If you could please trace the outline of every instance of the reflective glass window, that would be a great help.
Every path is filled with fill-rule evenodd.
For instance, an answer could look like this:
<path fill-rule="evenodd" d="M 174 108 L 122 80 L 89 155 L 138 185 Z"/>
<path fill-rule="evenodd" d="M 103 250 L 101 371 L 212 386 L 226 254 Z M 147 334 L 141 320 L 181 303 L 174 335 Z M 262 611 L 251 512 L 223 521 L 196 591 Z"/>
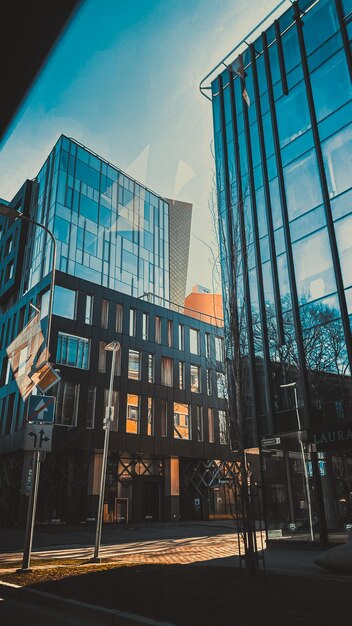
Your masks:
<path fill-rule="evenodd" d="M 291 142 L 310 128 L 310 121 L 309 112 L 305 88 L 303 82 L 291 89 L 288 95 L 284 95 L 277 101 L 276 106 L 277 117 L 280 145 L 282 147 Z M 288 115 L 288 110 L 291 113 Z"/>
<path fill-rule="evenodd" d="M 215 336 L 215 353 L 216 361 L 224 361 L 224 349 L 223 340 L 221 337 Z"/>
<path fill-rule="evenodd" d="M 130 309 L 130 316 L 129 335 L 131 336 L 135 336 L 136 334 L 136 312 L 134 309 Z"/>
<path fill-rule="evenodd" d="M 352 173 L 352 125 L 349 125 L 322 143 L 322 148 L 330 198 L 343 192 L 352 186 L 351 171 Z"/>
<path fill-rule="evenodd" d="M 161 319 L 159 316 L 155 316 L 155 342 L 157 343 L 161 343 Z"/>
<path fill-rule="evenodd" d="M 191 328 L 190 329 L 190 352 L 194 354 L 199 354 L 199 331 L 195 329 Z"/>
<path fill-rule="evenodd" d="M 289 219 L 292 220 L 296 218 L 322 203 L 322 196 L 315 153 L 311 151 L 284 168 L 284 172 Z"/>
<path fill-rule="evenodd" d="M 90 324 L 92 324 L 93 314 L 93 307 L 94 297 L 91 295 L 86 295 L 85 319 L 85 323 Z"/>
<path fill-rule="evenodd" d="M 148 382 L 150 383 L 154 383 L 155 381 L 155 357 L 153 354 L 149 354 L 148 357 Z"/>
<path fill-rule="evenodd" d="M 179 346 L 179 350 L 184 350 L 184 325 L 180 324 L 179 323 L 178 330 Z"/>
<path fill-rule="evenodd" d="M 219 398 L 226 398 L 228 397 L 227 390 L 227 386 L 225 374 L 220 372 L 217 372 L 217 394 Z"/>
<path fill-rule="evenodd" d="M 53 392 L 56 396 L 55 424 L 60 425 L 73 427 L 77 425 L 77 418 L 79 398 L 80 385 L 66 381 L 61 380 L 56 387 Z"/>
<path fill-rule="evenodd" d="M 161 427 L 161 436 L 166 438 L 167 434 L 167 401 L 163 399 L 161 401 L 160 415 Z"/>
<path fill-rule="evenodd" d="M 122 332 L 123 316 L 123 305 L 118 303 L 116 305 L 115 324 L 115 328 L 116 332 L 120 333 Z"/>
<path fill-rule="evenodd" d="M 199 366 L 191 365 L 190 369 L 191 379 L 191 391 L 199 393 L 200 391 L 200 370 Z"/>
<path fill-rule="evenodd" d="M 339 252 L 343 280 L 345 288 L 352 285 L 352 214 L 351 214 L 345 218 L 335 222 L 335 228 L 337 244 Z"/>
<path fill-rule="evenodd" d="M 54 293 L 53 306 L 53 314 L 73 320 L 76 319 L 76 300 L 77 292 L 73 290 L 57 285 L 55 285 Z"/>
<path fill-rule="evenodd" d="M 195 405 L 196 417 L 196 431 L 197 441 L 200 442 L 204 441 L 204 436 L 203 415 L 203 407 Z"/>
<path fill-rule="evenodd" d="M 87 407 L 86 420 L 86 428 L 92 429 L 95 425 L 95 419 L 96 397 L 96 387 L 89 386 L 88 389 Z"/>
<path fill-rule="evenodd" d="M 98 371 L 102 373 L 106 372 L 106 356 L 107 350 L 106 352 L 105 348 L 107 344 L 103 341 L 100 341 L 99 344 L 98 366 Z"/>
<path fill-rule="evenodd" d="M 102 299 L 101 304 L 101 327 L 105 329 L 108 328 L 109 305 L 109 301 L 105 299 Z"/>
<path fill-rule="evenodd" d="M 161 364 L 161 384 L 164 385 L 171 387 L 173 386 L 173 362 L 171 358 L 166 357 L 162 357 Z"/>
<path fill-rule="evenodd" d="M 179 388 L 181 389 L 185 389 L 185 366 L 184 362 L 179 362 Z"/>
<path fill-rule="evenodd" d="M 171 347 L 172 347 L 173 343 L 173 324 L 172 320 L 167 320 L 167 334 L 168 346 Z"/>
<path fill-rule="evenodd" d="M 293 251 L 298 294 L 301 301 L 315 300 L 325 295 L 336 291 L 336 286 L 329 243 L 328 234 L 326 228 L 292 245 Z"/>
<path fill-rule="evenodd" d="M 82 369 L 89 369 L 89 354 L 90 340 L 86 338 L 70 335 L 59 332 L 58 335 L 56 362 L 65 365 Z"/>
<path fill-rule="evenodd" d="M 148 403 L 147 424 L 147 435 L 152 436 L 154 433 L 154 399 L 150 397 L 148 397 Z"/>
<path fill-rule="evenodd" d="M 140 353 L 139 351 L 131 350 L 130 348 L 129 352 L 128 365 L 128 378 L 136 380 L 140 380 Z"/>
<path fill-rule="evenodd" d="M 207 369 L 206 371 L 207 387 L 207 395 L 212 395 L 212 385 L 211 374 L 211 370 Z"/>
<path fill-rule="evenodd" d="M 214 412 L 212 408 L 208 408 L 208 439 L 209 443 L 214 443 L 215 438 L 214 427 Z"/>
<path fill-rule="evenodd" d="M 220 444 L 228 444 L 229 441 L 228 430 L 227 415 L 225 411 L 220 411 L 218 412 L 219 416 L 219 428 L 220 440 Z"/>
<path fill-rule="evenodd" d="M 315 104 L 316 112 L 318 121 L 323 119 L 352 98 L 352 91 L 351 82 L 343 50 L 340 51 L 313 72 L 311 74 L 311 82 Z"/>
<path fill-rule="evenodd" d="M 127 394 L 126 421 L 126 432 L 131 433 L 138 434 L 140 430 L 140 399 L 138 395 L 134 394 Z"/>
<path fill-rule="evenodd" d="M 189 406 L 186 404 L 178 403 L 174 402 L 174 438 L 179 439 L 191 439 L 191 432 L 189 414 Z"/>
<path fill-rule="evenodd" d="M 148 335 L 149 321 L 149 317 L 148 313 L 144 312 L 143 311 L 142 322 L 142 339 L 144 340 L 148 340 Z"/>

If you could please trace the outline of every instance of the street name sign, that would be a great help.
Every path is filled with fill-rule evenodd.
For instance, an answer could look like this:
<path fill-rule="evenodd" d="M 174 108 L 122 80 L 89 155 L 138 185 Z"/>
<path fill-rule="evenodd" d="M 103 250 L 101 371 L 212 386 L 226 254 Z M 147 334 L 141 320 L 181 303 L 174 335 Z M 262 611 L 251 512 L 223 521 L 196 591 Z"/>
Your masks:
<path fill-rule="evenodd" d="M 261 440 L 263 441 L 261 442 L 263 447 L 267 447 L 275 445 L 279 445 L 281 442 L 281 441 L 280 437 L 273 437 L 269 438 L 265 438 Z"/>
<path fill-rule="evenodd" d="M 38 423 L 53 424 L 54 420 L 55 410 L 55 397 L 51 396 L 35 396 L 31 395 L 29 399 L 28 406 L 28 422 L 33 423 Z"/>
<path fill-rule="evenodd" d="M 53 426 L 45 424 L 27 424 L 26 429 L 24 446 L 24 450 L 31 451 L 47 452 L 51 452 L 52 448 L 52 440 Z"/>

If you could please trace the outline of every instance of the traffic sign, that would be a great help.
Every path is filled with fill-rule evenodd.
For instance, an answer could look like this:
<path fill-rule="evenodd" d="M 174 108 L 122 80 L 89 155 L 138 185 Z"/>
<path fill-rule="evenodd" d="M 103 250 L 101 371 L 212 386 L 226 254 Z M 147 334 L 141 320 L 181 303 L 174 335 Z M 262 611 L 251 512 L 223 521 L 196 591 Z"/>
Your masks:
<path fill-rule="evenodd" d="M 51 424 L 54 422 L 55 408 L 55 397 L 51 396 L 35 396 L 31 395 L 29 399 L 28 408 L 28 422 L 35 423 L 42 423 Z"/>
<path fill-rule="evenodd" d="M 54 369 L 52 365 L 48 362 L 44 362 L 32 372 L 29 375 L 30 379 L 41 393 L 45 393 L 54 386 L 62 379 L 58 371 Z"/>
<path fill-rule="evenodd" d="M 45 424 L 44 425 L 34 424 L 27 424 L 26 429 L 24 446 L 24 450 L 31 451 L 42 452 L 51 452 L 52 448 L 52 440 L 53 426 Z"/>
<path fill-rule="evenodd" d="M 275 445 L 279 445 L 281 442 L 281 441 L 280 437 L 273 437 L 269 438 L 263 438 L 261 443 L 263 447 L 267 447 Z"/>

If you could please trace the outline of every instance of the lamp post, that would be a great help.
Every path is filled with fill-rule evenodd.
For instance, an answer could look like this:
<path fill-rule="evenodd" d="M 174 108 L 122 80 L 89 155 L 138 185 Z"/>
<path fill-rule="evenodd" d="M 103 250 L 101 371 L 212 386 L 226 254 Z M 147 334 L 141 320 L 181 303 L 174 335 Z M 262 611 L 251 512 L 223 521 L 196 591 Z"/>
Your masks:
<path fill-rule="evenodd" d="M 312 511 L 309 484 L 308 474 L 305 459 L 304 448 L 302 438 L 302 433 L 301 424 L 298 405 L 297 386 L 297 382 L 291 382 L 293 383 L 281 384 L 279 388 L 288 388 L 293 389 L 294 393 L 295 405 L 296 416 L 298 429 L 298 438 L 300 446 L 302 461 L 303 465 L 304 479 L 306 493 L 307 499 L 308 515 L 309 519 L 310 531 L 311 540 L 314 541 L 314 536 L 312 516 Z"/>
<path fill-rule="evenodd" d="M 23 555 L 22 568 L 17 571 L 24 572 L 31 571 L 30 564 L 32 544 L 36 511 L 39 482 L 40 468 L 40 451 L 33 451 L 31 491 L 29 497 L 24 544 L 24 550 Z M 56 241 L 52 232 L 44 225 L 26 216 L 5 204 L 0 203 L 0 215 L 10 219 L 18 219 L 26 221 L 42 228 L 49 236 L 53 245 L 53 256 L 48 313 L 47 336 L 47 349 L 49 355 L 49 347 L 51 331 L 52 315 L 56 265 Z"/>
<path fill-rule="evenodd" d="M 106 346 L 104 350 L 112 351 L 112 358 L 110 380 L 108 399 L 108 404 L 105 411 L 104 423 L 105 431 L 102 466 L 100 485 L 99 501 L 97 519 L 96 533 L 94 555 L 91 559 L 91 562 L 99 563 L 101 559 L 99 555 L 101 538 L 102 527 L 103 509 L 106 478 L 107 459 L 108 453 L 109 442 L 110 424 L 114 416 L 114 407 L 112 407 L 112 398 L 114 377 L 115 371 L 116 355 L 120 348 L 120 343 L 117 341 L 113 341 Z"/>

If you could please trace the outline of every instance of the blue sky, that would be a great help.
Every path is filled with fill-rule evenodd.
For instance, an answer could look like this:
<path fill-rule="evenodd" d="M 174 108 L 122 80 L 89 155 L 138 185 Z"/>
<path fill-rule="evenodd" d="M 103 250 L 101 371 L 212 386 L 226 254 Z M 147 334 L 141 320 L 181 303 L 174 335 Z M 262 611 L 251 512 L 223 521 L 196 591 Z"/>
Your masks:
<path fill-rule="evenodd" d="M 10 199 L 26 178 L 34 178 L 61 132 L 73 137 L 165 197 L 173 197 L 194 203 L 188 288 L 197 283 L 212 288 L 212 269 L 211 252 L 199 239 L 214 247 L 214 239 L 208 205 L 213 183 L 213 160 L 211 155 L 212 127 L 211 104 L 199 94 L 198 86 L 202 77 L 278 3 L 272 0 L 250 0 L 250 12 L 248 0 L 95 0 L 85 1 L 52 53 L 16 118 L 3 144 L 0 159 L 0 197 Z"/>

